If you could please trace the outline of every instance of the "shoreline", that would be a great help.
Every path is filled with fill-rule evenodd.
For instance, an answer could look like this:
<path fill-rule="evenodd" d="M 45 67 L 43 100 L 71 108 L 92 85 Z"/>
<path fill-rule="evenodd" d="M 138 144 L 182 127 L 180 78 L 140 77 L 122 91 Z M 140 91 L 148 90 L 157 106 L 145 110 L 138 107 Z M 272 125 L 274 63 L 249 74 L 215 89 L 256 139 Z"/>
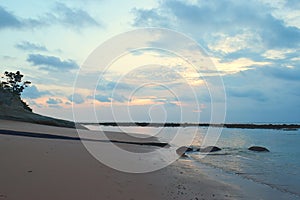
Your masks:
<path fill-rule="evenodd" d="M 0 129 L 3 132 L 7 131 L 7 134 L 0 134 L 0 157 L 1 161 L 0 180 L 0 199 L 33 199 L 50 199 L 126 199 L 204 199 L 255 199 L 255 197 L 262 196 L 262 199 L 273 199 L 277 197 L 281 197 L 285 199 L 297 199 L 290 195 L 279 192 L 269 187 L 265 186 L 245 180 L 238 176 L 233 176 L 221 170 L 212 168 L 186 159 L 179 159 L 172 164 L 160 170 L 143 174 L 133 174 L 120 172 L 106 166 L 98 161 L 86 150 L 81 141 L 77 139 L 65 140 L 55 136 L 51 139 L 40 137 L 27 137 L 22 135 L 16 136 L 11 134 L 6 130 L 44 134 L 44 136 L 55 135 L 60 135 L 62 138 L 69 137 L 79 138 L 76 129 L 57 127 L 13 121 L 0 120 Z M 147 150 L 155 147 L 124 143 L 120 143 L 120 147 L 136 152 Z M 127 141 L 130 139 L 127 134 L 111 132 L 111 137 L 120 140 Z M 80 130 L 92 135 L 94 133 L 88 130 Z M 134 142 L 142 139 L 134 137 Z M 151 141 L 155 141 L 155 137 L 149 137 Z"/>
<path fill-rule="evenodd" d="M 258 182 L 252 179 L 241 176 L 235 173 L 226 171 L 220 168 L 212 166 L 208 164 L 196 161 L 191 158 L 180 161 L 189 163 L 194 166 L 199 170 L 200 169 L 202 173 L 213 179 L 231 186 L 239 191 L 239 195 L 236 199 L 257 199 L 258 197 L 261 199 L 280 199 L 295 200 L 300 198 L 300 196 L 291 192 L 281 190 L 271 185 Z"/>
<path fill-rule="evenodd" d="M 231 186 L 213 180 L 200 173 L 191 175 L 191 171 L 178 161 L 164 168 L 157 171 L 141 174 L 133 174 L 117 171 L 101 163 L 92 156 L 85 148 L 80 140 L 63 140 L 55 138 L 52 139 L 20 136 L 15 136 L 7 134 L 0 134 L 0 157 L 1 161 L 0 180 L 0 199 L 42 199 L 46 200 L 61 199 L 140 199 L 214 199 L 214 197 L 221 199 L 228 199 L 234 191 Z M 32 124 L 23 122 L 7 121 L 0 120 L 0 130 L 22 131 L 31 130 L 32 133 L 37 132 L 41 134 L 51 134 L 76 137 L 77 133 L 75 129 Z M 117 144 L 125 149 L 137 151 L 147 150 L 152 147 L 128 144 Z M 126 134 L 112 133 L 113 137 L 120 140 L 126 138 Z M 83 130 L 87 132 L 91 131 Z"/>

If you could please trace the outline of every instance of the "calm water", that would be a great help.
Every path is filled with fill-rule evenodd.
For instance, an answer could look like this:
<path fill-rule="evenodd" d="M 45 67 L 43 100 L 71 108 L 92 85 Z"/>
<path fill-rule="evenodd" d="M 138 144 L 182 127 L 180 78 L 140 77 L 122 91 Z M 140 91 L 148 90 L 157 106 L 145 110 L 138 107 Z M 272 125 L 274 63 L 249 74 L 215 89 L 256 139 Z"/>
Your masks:
<path fill-rule="evenodd" d="M 202 158 L 201 153 L 195 152 L 189 154 L 190 158 L 205 164 L 222 169 L 227 172 L 237 174 L 245 178 L 250 179 L 256 182 L 268 185 L 281 191 L 291 193 L 300 196 L 300 131 L 267 130 L 257 129 L 252 130 L 246 129 L 223 129 L 222 133 L 217 141 L 216 146 L 222 148 L 222 151 L 210 154 Z M 187 127 L 189 128 L 174 128 L 170 127 L 164 128 L 142 127 L 121 127 L 121 129 L 117 127 L 100 127 L 104 130 L 115 131 L 124 131 L 128 133 L 140 133 L 146 136 L 150 135 L 154 135 L 165 141 L 170 141 L 178 133 L 187 135 L 187 137 L 196 133 L 196 137 L 193 141 L 193 145 L 198 146 L 202 144 L 203 139 L 207 133 L 207 128 Z M 248 151 L 247 148 L 253 145 L 257 145 L 266 147 L 271 151 L 266 153 Z M 89 125 L 88 128 L 97 130 L 97 128 Z M 182 141 L 183 144 L 190 141 Z M 212 131 L 219 131 L 217 129 Z"/>

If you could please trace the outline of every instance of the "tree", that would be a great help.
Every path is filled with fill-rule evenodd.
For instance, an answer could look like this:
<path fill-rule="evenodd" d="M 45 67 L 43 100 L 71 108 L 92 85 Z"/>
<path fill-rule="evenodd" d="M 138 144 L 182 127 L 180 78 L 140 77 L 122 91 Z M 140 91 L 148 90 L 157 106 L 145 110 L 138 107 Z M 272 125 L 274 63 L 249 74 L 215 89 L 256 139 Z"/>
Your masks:
<path fill-rule="evenodd" d="M 24 102 L 21 98 L 21 94 L 26 87 L 32 83 L 29 81 L 22 81 L 23 75 L 18 70 L 16 73 L 4 71 L 4 76 L 0 77 L 0 105 L 5 105 L 13 107 L 17 107 L 20 105 L 26 110 L 32 112 L 32 109 L 28 106 L 26 102 Z"/>
<path fill-rule="evenodd" d="M 5 71 L 3 77 L 0 78 L 5 80 L 3 81 L 2 79 L 0 82 L 0 88 L 4 90 L 8 91 L 19 96 L 20 96 L 24 89 L 29 85 L 32 83 L 29 81 L 24 81 L 22 82 L 23 75 L 18 70 L 16 73 L 10 72 Z"/>

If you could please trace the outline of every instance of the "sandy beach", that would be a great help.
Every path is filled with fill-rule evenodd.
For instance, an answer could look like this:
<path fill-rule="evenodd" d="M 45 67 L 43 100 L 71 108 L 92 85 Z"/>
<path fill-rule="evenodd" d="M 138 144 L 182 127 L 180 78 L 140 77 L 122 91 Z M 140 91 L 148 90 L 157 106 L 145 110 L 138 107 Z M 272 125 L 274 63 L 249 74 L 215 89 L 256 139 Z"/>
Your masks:
<path fill-rule="evenodd" d="M 5 0 L 0 3 L 0 200 L 300 200 L 300 0 L 250 0 L 246 1 L 228 0 L 211 0 L 107 1 L 87 0 L 23 1 Z"/>
<path fill-rule="evenodd" d="M 281 197 L 281 193 L 266 186 L 253 184 L 246 180 L 237 181 L 236 177 L 231 178 L 220 171 L 210 169 L 203 167 L 196 170 L 190 166 L 192 164 L 187 160 L 179 160 L 167 167 L 151 173 L 137 174 L 119 172 L 104 165 L 90 155 L 81 142 L 75 129 L 33 124 L 22 122 L 0 120 L 0 158 L 1 162 L 0 173 L 0 199 L 10 200 L 65 199 L 70 199 L 74 200 L 85 199 L 126 199 L 130 200 L 137 199 L 241 199 L 252 199 L 259 196 L 263 199 L 270 199 L 276 197 Z M 158 147 L 120 143 L 123 147 L 129 149 L 144 148 L 160 148 Z M 116 141 L 128 141 L 128 138 L 121 133 L 111 133 Z M 62 137 L 49 137 L 50 134 Z M 155 138 L 148 139 L 155 141 Z"/>

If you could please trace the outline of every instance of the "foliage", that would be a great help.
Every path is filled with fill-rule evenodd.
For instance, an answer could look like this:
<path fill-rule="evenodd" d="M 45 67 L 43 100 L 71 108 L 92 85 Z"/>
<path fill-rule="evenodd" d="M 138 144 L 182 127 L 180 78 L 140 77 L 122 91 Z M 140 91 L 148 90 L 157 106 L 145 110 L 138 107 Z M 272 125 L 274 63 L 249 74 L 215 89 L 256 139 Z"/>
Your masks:
<path fill-rule="evenodd" d="M 18 70 L 16 73 L 10 72 L 5 71 L 3 77 L 0 78 L 2 79 L 0 82 L 0 89 L 8 91 L 19 96 L 20 96 L 24 89 L 29 85 L 32 83 L 29 81 L 24 81 L 22 82 L 23 75 Z"/>
<path fill-rule="evenodd" d="M 29 81 L 22 81 L 23 75 L 18 71 L 15 73 L 6 71 L 0 80 L 0 94 L 1 98 L 0 99 L 0 107 L 3 103 L 5 105 L 18 107 L 19 103 L 24 109 L 29 111 L 32 112 L 32 110 L 27 104 L 27 103 L 22 100 L 20 96 L 24 89 L 29 85 L 32 83 Z"/>

